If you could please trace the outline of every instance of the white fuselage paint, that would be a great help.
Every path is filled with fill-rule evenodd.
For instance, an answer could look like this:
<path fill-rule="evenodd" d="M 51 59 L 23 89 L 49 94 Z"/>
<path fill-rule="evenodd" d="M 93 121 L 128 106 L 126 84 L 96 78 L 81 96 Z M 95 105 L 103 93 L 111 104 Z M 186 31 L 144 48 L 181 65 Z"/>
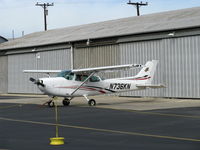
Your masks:
<path fill-rule="evenodd" d="M 87 82 L 80 87 L 72 96 L 71 94 L 76 88 L 80 86 L 82 82 L 73 80 L 68 80 L 62 77 L 55 77 L 53 78 L 40 78 L 39 80 L 43 82 L 45 86 L 45 87 L 40 86 L 42 85 L 38 85 L 38 87 L 43 93 L 48 95 L 51 96 L 71 97 L 77 97 L 85 95 L 91 96 L 89 95 L 97 95 L 106 94 L 123 92 L 133 90 L 139 90 L 144 89 L 136 87 L 137 84 L 140 84 L 144 82 L 142 80 L 116 79 L 110 79 L 102 80 L 98 82 Z"/>

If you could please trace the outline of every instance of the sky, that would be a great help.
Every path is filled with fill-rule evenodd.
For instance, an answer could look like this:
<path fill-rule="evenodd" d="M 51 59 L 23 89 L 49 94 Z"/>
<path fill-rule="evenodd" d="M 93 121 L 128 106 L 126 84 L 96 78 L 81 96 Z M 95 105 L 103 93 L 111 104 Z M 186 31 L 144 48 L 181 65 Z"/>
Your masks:
<path fill-rule="evenodd" d="M 136 16 L 136 8 L 131 5 L 127 5 L 128 0 L 0 0 L 0 36 L 7 38 L 12 38 L 13 30 L 15 38 L 22 36 L 22 32 L 26 35 L 34 32 L 43 31 L 44 29 L 43 8 L 39 6 L 35 6 L 36 2 L 43 3 L 54 3 L 54 6 L 48 6 L 48 14 L 47 18 L 48 30 L 85 24 L 103 21 L 134 16 Z M 148 2 L 148 6 L 141 7 L 140 10 L 141 15 L 173 10 L 195 7 L 200 6 L 200 0 L 143 0 L 143 2 Z M 137 2 L 137 0 L 131 0 L 131 2 Z M 138 0 L 139 3 L 142 0 Z"/>

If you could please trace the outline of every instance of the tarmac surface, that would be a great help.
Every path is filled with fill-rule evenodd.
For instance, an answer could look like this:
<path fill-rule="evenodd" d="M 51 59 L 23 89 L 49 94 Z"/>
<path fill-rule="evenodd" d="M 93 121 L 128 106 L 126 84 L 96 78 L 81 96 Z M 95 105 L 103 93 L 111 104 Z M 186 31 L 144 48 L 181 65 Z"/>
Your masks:
<path fill-rule="evenodd" d="M 77 101 L 68 107 L 59 106 L 59 136 L 65 138 L 65 144 L 61 146 L 51 146 L 49 138 L 55 137 L 55 113 L 54 108 L 50 108 L 36 104 L 25 103 L 24 99 L 32 102 L 33 98 L 27 99 L 27 96 L 23 98 L 21 104 L 19 100 L 16 95 L 14 103 L 6 103 L 11 99 L 1 99 L 0 104 L 0 150 L 6 150 L 4 149 L 15 150 L 52 149 L 89 150 L 108 150 L 130 150 L 134 149 L 145 150 L 155 150 L 160 149 L 165 150 L 175 150 L 179 149 L 184 150 L 200 150 L 200 110 L 198 99 L 195 106 L 186 105 L 186 101 L 184 102 L 187 107 L 183 107 L 183 102 L 172 104 L 174 108 L 164 108 L 158 109 L 160 103 L 151 99 L 151 104 L 159 103 L 154 109 L 148 102 L 144 108 L 144 99 L 140 99 L 143 104 L 139 104 L 138 100 L 133 100 L 131 103 L 129 98 L 123 105 L 116 97 L 116 103 L 109 103 L 99 102 L 99 106 L 93 107 L 87 106 L 86 102 L 80 103 Z M 43 102 L 45 98 L 35 97 L 36 103 L 40 103 L 37 99 Z M 128 109 L 124 109 L 124 105 L 129 105 Z M 130 110 L 130 106 L 136 106 L 138 110 L 133 107 Z M 163 100 L 166 105 L 168 100 Z M 146 109 L 148 105 L 150 109 Z M 111 108 L 104 108 L 109 106 Z M 119 108 L 120 104 L 122 109 Z"/>

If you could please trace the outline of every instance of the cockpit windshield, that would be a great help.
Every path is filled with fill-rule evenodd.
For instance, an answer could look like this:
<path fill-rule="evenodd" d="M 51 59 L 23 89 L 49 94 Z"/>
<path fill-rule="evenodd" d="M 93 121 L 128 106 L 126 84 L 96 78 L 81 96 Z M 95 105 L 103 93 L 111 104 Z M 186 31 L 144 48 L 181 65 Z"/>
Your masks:
<path fill-rule="evenodd" d="M 72 72 L 69 70 L 65 70 L 61 71 L 61 72 L 57 74 L 57 77 L 64 77 Z"/>
<path fill-rule="evenodd" d="M 65 71 L 60 71 L 62 72 L 58 73 L 57 77 L 63 77 L 68 80 L 73 80 L 74 78 L 74 73 L 71 72 L 71 70 L 63 70 Z"/>

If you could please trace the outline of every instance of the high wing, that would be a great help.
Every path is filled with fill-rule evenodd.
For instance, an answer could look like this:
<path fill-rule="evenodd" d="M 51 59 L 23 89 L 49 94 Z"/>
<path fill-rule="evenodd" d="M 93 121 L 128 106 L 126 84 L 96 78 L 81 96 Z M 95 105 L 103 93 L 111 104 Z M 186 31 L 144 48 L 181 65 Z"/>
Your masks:
<path fill-rule="evenodd" d="M 63 70 L 23 70 L 24 73 L 48 73 L 46 74 L 51 73 L 58 73 L 62 71 Z"/>
<path fill-rule="evenodd" d="M 135 67 L 142 67 L 142 65 L 138 64 L 125 64 L 127 65 L 122 65 L 110 66 L 100 67 L 90 68 L 78 69 L 74 69 L 70 71 L 73 73 L 85 73 L 89 74 L 93 72 L 98 73 L 96 72 L 105 71 L 110 71 L 124 69 L 129 69 Z M 51 73 L 58 73 L 62 71 L 63 70 L 23 70 L 24 73 L 48 73 L 46 74 Z"/>
<path fill-rule="evenodd" d="M 89 73 L 94 72 L 96 73 L 102 71 L 107 71 L 109 72 L 114 70 L 129 69 L 135 67 L 142 67 L 142 65 L 138 64 L 128 64 L 124 65 L 120 65 L 112 66 L 99 67 L 91 68 L 77 69 L 72 70 L 73 73 Z"/>

